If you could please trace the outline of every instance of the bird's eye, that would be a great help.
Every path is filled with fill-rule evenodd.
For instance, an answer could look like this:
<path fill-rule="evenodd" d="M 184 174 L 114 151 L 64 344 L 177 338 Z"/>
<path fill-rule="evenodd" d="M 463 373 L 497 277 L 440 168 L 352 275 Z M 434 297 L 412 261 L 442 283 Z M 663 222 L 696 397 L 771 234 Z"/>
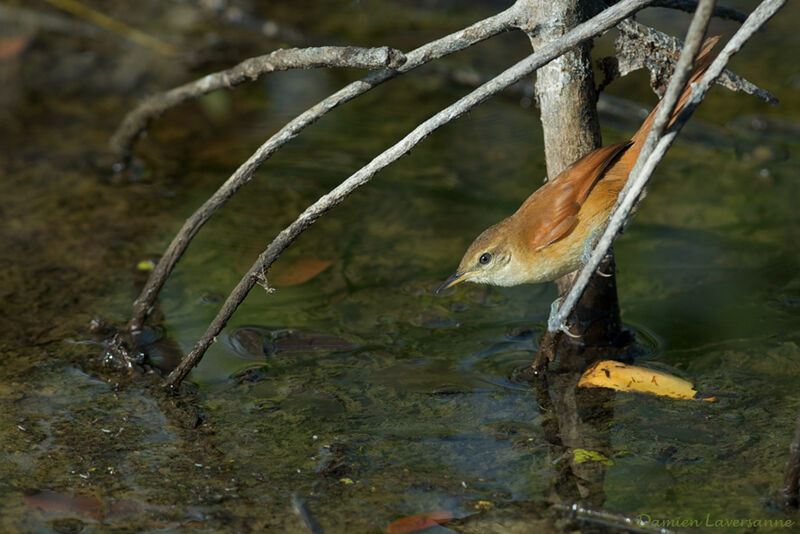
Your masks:
<path fill-rule="evenodd" d="M 479 259 L 480 264 L 486 265 L 487 264 L 491 261 L 492 257 L 492 255 L 491 254 L 487 252 L 482 254 Z"/>

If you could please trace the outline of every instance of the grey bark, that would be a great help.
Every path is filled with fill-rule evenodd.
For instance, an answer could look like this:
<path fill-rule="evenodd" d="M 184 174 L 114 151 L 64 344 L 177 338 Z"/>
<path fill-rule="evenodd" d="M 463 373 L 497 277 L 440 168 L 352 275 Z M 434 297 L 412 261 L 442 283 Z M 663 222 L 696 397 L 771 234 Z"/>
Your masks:
<path fill-rule="evenodd" d="M 599 123 L 595 107 L 596 96 L 590 54 L 591 43 L 585 42 L 539 69 L 536 74 L 535 91 L 543 129 L 545 155 L 549 180 L 553 178 L 573 162 L 600 146 L 601 142 Z M 534 50 L 560 37 L 569 30 L 588 18 L 586 4 L 583 0 L 565 0 L 556 2 L 545 0 L 532 0 L 533 20 L 544 21 L 527 32 Z"/>
<path fill-rule="evenodd" d="M 633 71 L 642 68 L 647 68 L 651 74 L 651 85 L 659 96 L 662 97 L 684 44 L 680 39 L 666 34 L 632 20 L 625 20 L 618 27 L 620 34 L 615 42 L 616 53 L 615 64 L 615 76 L 624 76 Z M 751 82 L 726 69 L 715 83 L 734 91 L 740 91 L 754 96 L 772 105 L 776 105 L 779 101 L 772 93 L 760 88 Z"/>

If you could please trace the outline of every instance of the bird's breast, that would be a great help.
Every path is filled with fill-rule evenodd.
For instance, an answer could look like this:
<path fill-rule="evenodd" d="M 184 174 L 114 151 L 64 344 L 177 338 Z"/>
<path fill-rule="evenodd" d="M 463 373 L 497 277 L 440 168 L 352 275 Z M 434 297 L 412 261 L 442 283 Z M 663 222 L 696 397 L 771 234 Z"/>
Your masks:
<path fill-rule="evenodd" d="M 521 283 L 539 283 L 554 280 L 579 268 L 587 246 L 591 246 L 605 225 L 621 187 L 617 180 L 600 180 L 584 202 L 577 214 L 577 221 L 574 226 L 566 235 L 552 243 L 540 248 L 531 248 L 520 241 L 515 248 L 519 254 L 518 260 Z"/>

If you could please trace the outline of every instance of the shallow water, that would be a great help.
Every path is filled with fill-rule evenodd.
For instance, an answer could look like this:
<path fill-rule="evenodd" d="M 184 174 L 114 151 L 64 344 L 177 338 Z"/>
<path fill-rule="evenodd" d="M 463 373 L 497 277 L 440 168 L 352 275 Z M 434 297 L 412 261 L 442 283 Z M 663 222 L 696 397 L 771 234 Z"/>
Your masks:
<path fill-rule="evenodd" d="M 574 389 L 576 376 L 556 375 L 548 395 L 535 391 L 517 375 L 532 359 L 556 289 L 547 285 L 503 289 L 466 286 L 442 298 L 433 294 L 476 234 L 514 210 L 545 175 L 537 117 L 514 97 L 496 98 L 439 131 L 308 230 L 275 264 L 276 293 L 254 290 L 192 376 L 185 398 L 164 398 L 155 372 L 126 378 L 99 367 L 102 335 L 87 332 L 92 316 L 122 324 L 144 275 L 135 265 L 160 253 L 182 221 L 257 146 L 288 119 L 355 77 L 356 73 L 287 72 L 164 114 L 137 149 L 140 170 L 126 178 L 110 177 L 105 141 L 124 112 L 147 92 L 174 85 L 215 67 L 189 69 L 41 6 L 34 12 L 56 16 L 62 30 L 47 33 L 42 26 L 7 25 L 1 35 L 25 37 L 25 50 L 0 62 L 4 87 L 0 123 L 12 136 L 2 136 L 1 328 L 0 462 L 0 523 L 4 530 L 73 532 L 106 530 L 303 531 L 290 503 L 299 494 L 328 532 L 380 531 L 400 517 L 446 509 L 460 519 L 445 526 L 463 532 L 590 528 L 586 523 L 561 523 L 547 504 L 579 501 L 595 508 L 662 521 L 688 519 L 690 529 L 737 531 L 725 520 L 792 520 L 773 505 L 800 405 L 800 276 L 798 272 L 798 75 L 789 51 L 799 43 L 789 21 L 799 10 L 791 5 L 735 61 L 734 68 L 773 91 L 783 102 L 777 109 L 717 88 L 659 170 L 641 212 L 616 247 L 622 319 L 636 335 L 638 361 L 689 379 L 715 404 Z M 203 229 L 165 286 L 149 348 L 155 364 L 167 366 L 177 351 L 187 353 L 256 255 L 297 213 L 423 120 L 464 93 L 426 70 L 385 84 L 324 118 L 271 158 L 251 183 Z M 349 3 L 328 18 L 315 12 L 305 27 L 286 6 L 275 8 L 282 20 L 331 39 L 411 47 L 487 13 Z M 213 20 L 185 5 L 153 3 L 135 14 L 97 4 L 130 24 L 198 48 Z M 525 40 L 510 34 L 454 59 L 496 73 L 502 66 L 483 57 L 523 57 Z M 236 51 L 209 62 L 217 66 L 257 52 L 262 40 L 235 28 L 221 29 L 219 39 Z M 611 92 L 653 103 L 642 73 L 613 85 Z M 680 33 L 681 16 L 666 20 L 657 12 L 641 18 Z M 606 143 L 631 134 L 609 118 Z M 580 462 L 576 449 L 598 452 L 603 461 Z"/>

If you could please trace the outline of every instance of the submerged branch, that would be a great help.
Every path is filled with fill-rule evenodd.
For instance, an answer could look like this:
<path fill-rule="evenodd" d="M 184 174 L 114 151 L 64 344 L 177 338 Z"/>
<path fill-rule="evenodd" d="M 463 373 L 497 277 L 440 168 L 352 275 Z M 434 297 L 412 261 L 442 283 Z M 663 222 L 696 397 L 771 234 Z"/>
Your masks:
<path fill-rule="evenodd" d="M 652 526 L 638 518 L 631 517 L 616 513 L 603 510 L 597 510 L 586 508 L 577 504 L 568 505 L 555 503 L 551 507 L 564 515 L 565 517 L 583 522 L 592 523 L 616 530 L 641 534 L 648 534 L 652 533 L 663 534 L 671 534 L 672 531 L 659 527 Z"/>
<path fill-rule="evenodd" d="M 110 141 L 111 147 L 117 158 L 123 165 L 127 165 L 134 144 L 150 123 L 170 108 L 220 89 L 231 88 L 271 72 L 298 69 L 331 68 L 338 67 L 364 69 L 396 69 L 407 61 L 401 51 L 387 47 L 370 48 L 325 46 L 321 47 L 281 49 L 265 55 L 249 58 L 229 69 L 207 75 L 199 79 L 164 92 L 149 97 L 128 113 Z"/>
<path fill-rule="evenodd" d="M 516 4 L 507 10 L 476 23 L 466 28 L 426 44 L 405 55 L 406 62 L 396 69 L 375 71 L 350 84 L 316 104 L 289 122 L 257 149 L 219 188 L 204 204 L 189 217 L 163 254 L 134 304 L 134 310 L 128 325 L 129 332 L 139 330 L 152 308 L 159 292 L 173 268 L 195 235 L 217 210 L 245 184 L 251 180 L 256 170 L 278 149 L 296 136 L 306 127 L 315 122 L 331 110 L 357 97 L 384 82 L 433 60 L 464 49 L 488 38 L 513 28 L 518 15 Z"/>
<path fill-rule="evenodd" d="M 308 507 L 306 500 L 297 493 L 293 493 L 291 497 L 292 501 L 292 508 L 299 517 L 303 526 L 312 534 L 325 534 L 324 530 L 315 518 Z"/>
<path fill-rule="evenodd" d="M 548 319 L 548 331 L 554 332 L 562 329 L 592 275 L 614 242 L 658 164 L 682 127 L 705 96 L 714 80 L 721 74 L 729 60 L 753 34 L 785 4 L 786 0 L 764 0 L 750 15 L 713 62 L 706 73 L 696 84 L 689 100 L 670 131 L 662 136 L 660 132 L 675 103 L 677 96 L 691 69 L 689 58 L 693 58 L 701 42 L 714 0 L 702 1 L 690 28 L 685 49 L 664 99 L 665 103 L 660 110 L 643 148 L 625 186 L 621 192 L 604 231 L 594 248 L 589 259 L 580 271 L 572 287 L 558 309 Z M 703 20 L 702 31 L 697 29 Z"/>
<path fill-rule="evenodd" d="M 419 125 L 410 133 L 306 209 L 293 223 L 282 231 L 259 256 L 257 260 L 227 298 L 221 309 L 193 349 L 167 378 L 168 387 L 176 387 L 202 358 L 208 348 L 255 284 L 259 282 L 267 288 L 266 272 L 281 253 L 309 226 L 325 213 L 340 203 L 355 190 L 369 181 L 379 171 L 402 156 L 436 129 L 466 113 L 471 109 L 554 59 L 583 41 L 608 30 L 633 13 L 650 4 L 653 0 L 623 0 L 548 44 L 472 92 Z"/>

